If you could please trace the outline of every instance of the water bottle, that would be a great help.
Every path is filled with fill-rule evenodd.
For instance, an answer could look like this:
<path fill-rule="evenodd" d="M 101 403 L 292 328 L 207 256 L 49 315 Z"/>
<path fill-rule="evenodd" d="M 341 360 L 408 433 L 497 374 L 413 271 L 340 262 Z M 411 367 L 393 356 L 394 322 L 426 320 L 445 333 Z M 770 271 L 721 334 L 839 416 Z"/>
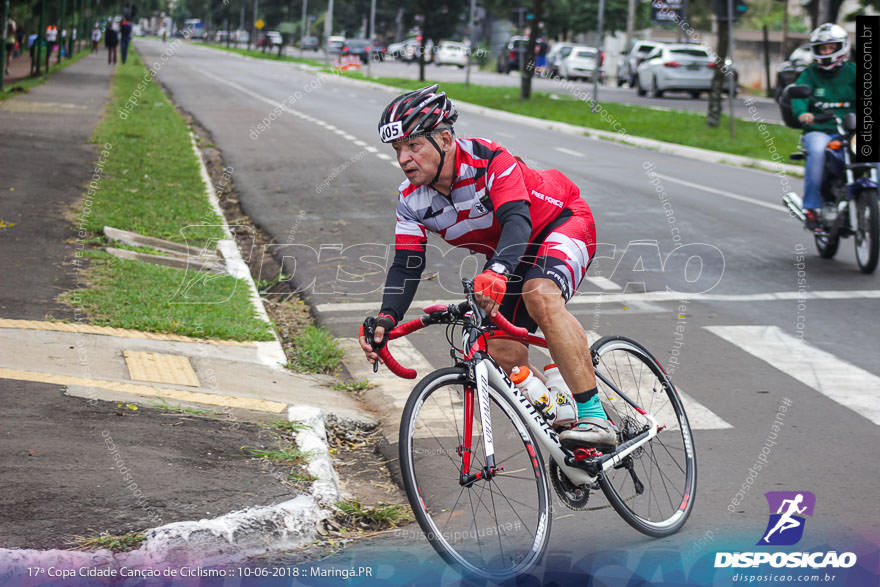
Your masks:
<path fill-rule="evenodd" d="M 544 373 L 551 399 L 556 405 L 556 416 L 553 423 L 554 427 L 563 427 L 568 426 L 576 422 L 578 418 L 578 413 L 577 406 L 572 393 L 566 384 L 558 368 L 553 362 L 544 367 Z"/>
<path fill-rule="evenodd" d="M 551 426 L 555 426 L 557 414 L 557 404 L 551 400 L 552 395 L 542 381 L 532 373 L 530 369 L 526 366 L 514 367 L 511 373 L 511 379 L 517 387 L 544 417 Z"/>

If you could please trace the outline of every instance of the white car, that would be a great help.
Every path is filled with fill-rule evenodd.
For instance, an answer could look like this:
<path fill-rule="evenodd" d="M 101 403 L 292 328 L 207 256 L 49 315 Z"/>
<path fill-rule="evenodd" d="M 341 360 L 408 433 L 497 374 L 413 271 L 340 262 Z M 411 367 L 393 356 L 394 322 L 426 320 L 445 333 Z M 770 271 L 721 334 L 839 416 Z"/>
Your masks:
<path fill-rule="evenodd" d="M 462 43 L 450 41 L 441 41 L 438 49 L 434 56 L 433 60 L 435 65 L 455 65 L 463 69 L 467 64 L 468 56 L 467 58 L 468 47 Z"/>
<path fill-rule="evenodd" d="M 557 67 L 559 76 L 567 80 L 577 79 L 592 80 L 594 75 L 598 74 L 602 80 L 599 62 L 599 55 L 596 47 L 580 46 L 576 46 L 571 49 L 567 56 L 561 58 Z"/>
<path fill-rule="evenodd" d="M 650 90 L 654 97 L 662 97 L 665 91 L 688 91 L 693 98 L 698 98 L 702 92 L 709 91 L 714 72 L 715 60 L 707 49 L 698 45 L 678 44 L 671 44 L 655 48 L 638 67 L 636 73 L 636 84 L 638 96 L 643 96 Z"/>
<path fill-rule="evenodd" d="M 550 74 L 554 76 L 559 75 L 558 65 L 559 61 L 570 54 L 571 51 L 576 45 L 568 43 L 555 43 L 549 51 L 546 57 L 546 66 Z"/>
<path fill-rule="evenodd" d="M 617 85 L 621 86 L 626 83 L 631 87 L 634 87 L 636 83 L 636 72 L 639 65 L 649 54 L 663 44 L 659 41 L 643 40 L 636 40 L 629 52 L 623 52 L 623 58 L 618 65 L 617 72 Z"/>

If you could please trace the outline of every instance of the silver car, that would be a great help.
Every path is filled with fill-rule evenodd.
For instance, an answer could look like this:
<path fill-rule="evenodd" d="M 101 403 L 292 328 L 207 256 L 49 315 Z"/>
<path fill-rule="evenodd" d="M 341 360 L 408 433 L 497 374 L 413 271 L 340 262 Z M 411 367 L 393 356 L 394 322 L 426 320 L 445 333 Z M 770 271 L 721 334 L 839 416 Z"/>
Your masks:
<path fill-rule="evenodd" d="M 618 87 L 628 83 L 631 88 L 635 86 L 636 80 L 635 73 L 638 67 L 645 58 L 653 51 L 662 45 L 663 43 L 659 41 L 641 40 L 636 40 L 630 50 L 621 54 L 625 57 L 618 63 L 616 75 Z"/>
<path fill-rule="evenodd" d="M 582 79 L 592 81 L 594 74 L 599 74 L 599 81 L 603 81 L 602 74 L 600 68 L 598 51 L 595 47 L 581 46 L 574 46 L 568 54 L 559 61 L 558 68 L 558 73 L 565 80 Z"/>
<path fill-rule="evenodd" d="M 693 98 L 698 98 L 702 92 L 709 91 L 714 72 L 715 60 L 707 49 L 697 45 L 672 44 L 655 48 L 638 67 L 636 73 L 636 84 L 638 96 L 643 96 L 650 90 L 654 97 L 662 97 L 665 91 L 688 91 Z"/>

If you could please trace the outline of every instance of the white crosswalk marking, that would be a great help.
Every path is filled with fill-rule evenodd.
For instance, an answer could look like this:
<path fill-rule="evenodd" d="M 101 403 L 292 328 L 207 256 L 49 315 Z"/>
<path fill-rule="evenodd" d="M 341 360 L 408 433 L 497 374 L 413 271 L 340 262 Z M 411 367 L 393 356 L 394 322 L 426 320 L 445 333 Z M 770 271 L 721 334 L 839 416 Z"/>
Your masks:
<path fill-rule="evenodd" d="M 603 290 L 608 291 L 613 291 L 623 289 L 619 285 L 609 279 L 605 277 L 599 276 L 586 276 L 584 280 L 598 287 Z"/>
<path fill-rule="evenodd" d="M 814 347 L 774 326 L 708 326 L 707 330 L 801 382 L 876 424 L 880 424 L 880 405 L 877 401 L 877 393 L 880 388 L 880 377 L 838 358 L 832 354 Z"/>

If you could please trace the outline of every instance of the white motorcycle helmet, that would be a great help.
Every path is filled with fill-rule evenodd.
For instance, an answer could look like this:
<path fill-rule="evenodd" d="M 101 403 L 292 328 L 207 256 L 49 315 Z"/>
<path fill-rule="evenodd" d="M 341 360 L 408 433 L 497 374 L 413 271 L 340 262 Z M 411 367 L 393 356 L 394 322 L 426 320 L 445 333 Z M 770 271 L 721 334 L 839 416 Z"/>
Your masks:
<path fill-rule="evenodd" d="M 841 27 L 835 24 L 829 23 L 825 23 L 820 26 L 811 33 L 810 42 L 813 61 L 818 67 L 827 70 L 833 69 L 843 64 L 846 60 L 849 54 L 850 48 L 850 43 L 846 31 Z M 820 53 L 820 47 L 829 43 L 837 45 L 832 53 L 824 55 Z"/>

